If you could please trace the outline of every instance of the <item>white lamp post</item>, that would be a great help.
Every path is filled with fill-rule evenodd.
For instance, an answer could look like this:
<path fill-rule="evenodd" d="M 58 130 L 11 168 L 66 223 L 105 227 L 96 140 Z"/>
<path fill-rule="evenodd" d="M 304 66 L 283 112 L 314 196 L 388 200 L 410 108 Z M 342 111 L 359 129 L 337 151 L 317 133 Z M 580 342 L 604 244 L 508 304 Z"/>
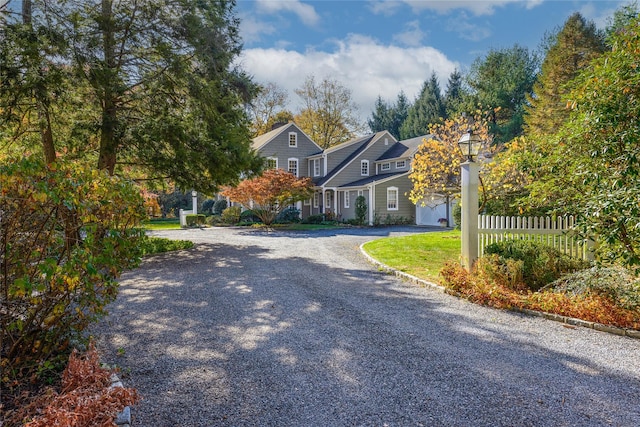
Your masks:
<path fill-rule="evenodd" d="M 465 162 L 461 164 L 461 242 L 462 246 L 461 253 L 461 263 L 469 272 L 478 256 L 478 203 L 479 165 L 474 162 L 474 157 L 477 156 L 482 142 L 479 136 L 470 129 L 460 139 L 458 143 L 460 150 L 466 158 Z"/>

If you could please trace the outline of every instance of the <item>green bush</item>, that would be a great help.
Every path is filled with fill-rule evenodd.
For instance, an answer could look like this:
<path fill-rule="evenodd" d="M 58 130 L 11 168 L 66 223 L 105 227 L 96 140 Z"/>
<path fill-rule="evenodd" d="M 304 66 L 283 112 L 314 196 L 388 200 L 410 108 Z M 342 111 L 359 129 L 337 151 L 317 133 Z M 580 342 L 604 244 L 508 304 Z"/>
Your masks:
<path fill-rule="evenodd" d="M 456 203 L 458 204 L 455 204 L 452 210 L 452 215 L 455 225 L 456 230 L 461 228 L 461 214 L 462 210 L 461 203 Z"/>
<path fill-rule="evenodd" d="M 355 215 L 359 225 L 365 225 L 366 219 L 368 209 L 365 197 L 363 196 L 358 196 L 355 201 Z"/>
<path fill-rule="evenodd" d="M 223 223 L 228 224 L 236 224 L 240 221 L 241 215 L 241 207 L 237 206 L 231 206 L 226 209 L 222 212 L 221 216 Z"/>
<path fill-rule="evenodd" d="M 202 212 L 206 214 L 207 215 L 214 213 L 215 200 L 213 199 L 207 199 L 202 202 L 201 208 Z"/>
<path fill-rule="evenodd" d="M 289 207 L 278 214 L 276 219 L 276 223 L 282 224 L 299 223 L 300 221 L 300 210 L 293 207 Z"/>
<path fill-rule="evenodd" d="M 249 223 L 257 223 L 261 222 L 261 219 L 256 214 L 253 210 L 245 210 L 240 213 L 240 219 L 239 217 L 240 222 Z"/>
<path fill-rule="evenodd" d="M 303 225 L 304 224 L 321 224 L 324 220 L 324 215 L 322 214 L 315 214 L 307 217 L 302 220 Z"/>
<path fill-rule="evenodd" d="M 126 180 L 108 175 L 77 162 L 71 163 L 59 161 L 48 167 L 39 161 L 28 158 L 21 161 L 0 166 L 0 180 L 2 187 L 0 195 L 0 293 L 2 297 L 0 349 L 2 372 L 0 385 L 3 390 L 11 390 L 24 379 L 47 375 L 66 359 L 66 352 L 73 343 L 83 342 L 86 328 L 106 313 L 105 306 L 116 298 L 118 287 L 116 279 L 123 270 L 136 266 L 141 256 L 139 241 L 144 232 L 138 226 L 146 216 L 139 190 Z"/>
<path fill-rule="evenodd" d="M 490 244 L 484 249 L 487 256 L 496 255 L 490 258 L 489 264 L 494 264 L 496 274 L 502 273 L 512 282 L 520 280 L 531 290 L 536 291 L 564 275 L 588 267 L 588 262 L 572 258 L 556 249 L 544 244 L 531 241 L 519 240 L 507 240 L 507 241 Z"/>
<path fill-rule="evenodd" d="M 221 215 L 224 210 L 228 207 L 227 201 L 225 199 L 221 199 L 216 201 L 213 205 L 213 211 L 212 209 L 213 214 L 217 215 Z"/>
<path fill-rule="evenodd" d="M 192 248 L 194 244 L 190 241 L 178 240 L 174 240 L 166 238 L 145 236 L 141 239 L 140 246 L 142 255 L 145 256 L 161 253 Z"/>
<path fill-rule="evenodd" d="M 202 214 L 188 214 L 185 218 L 187 227 L 196 227 L 205 225 L 206 219 L 206 215 Z"/>

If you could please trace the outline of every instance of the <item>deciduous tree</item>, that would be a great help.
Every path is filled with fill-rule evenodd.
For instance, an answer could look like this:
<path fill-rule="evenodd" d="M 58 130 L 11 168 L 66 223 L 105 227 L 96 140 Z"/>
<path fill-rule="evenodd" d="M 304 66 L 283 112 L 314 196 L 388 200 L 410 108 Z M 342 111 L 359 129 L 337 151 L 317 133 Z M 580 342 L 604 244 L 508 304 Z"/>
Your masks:
<path fill-rule="evenodd" d="M 298 115 L 294 119 L 300 128 L 323 149 L 346 141 L 352 138 L 364 128 L 357 116 L 357 107 L 351 98 L 351 91 L 336 80 L 325 78 L 318 84 L 313 76 L 308 76 L 301 88 L 296 89 L 296 94 L 303 100 L 303 107 Z"/>
<path fill-rule="evenodd" d="M 290 205 L 310 198 L 313 192 L 313 185 L 310 177 L 299 177 L 281 169 L 270 169 L 265 171 L 260 176 L 242 181 L 235 187 L 224 190 L 222 194 L 231 200 L 240 203 L 246 207 L 250 207 L 265 225 L 271 225 L 278 215 Z"/>
<path fill-rule="evenodd" d="M 460 116 L 446 120 L 442 123 L 432 125 L 430 129 L 431 134 L 429 138 L 424 140 L 416 153 L 409 178 L 413 182 L 413 187 L 409 194 L 409 199 L 415 204 L 442 203 L 440 196 L 450 197 L 456 195 L 460 192 L 460 166 L 465 160 L 458 147 L 458 143 L 462 135 L 470 129 L 478 135 L 483 142 L 483 152 L 491 151 L 491 138 L 488 132 L 487 126 L 478 113 L 475 118 Z M 485 163 L 486 158 L 482 156 L 477 160 Z"/>
<path fill-rule="evenodd" d="M 250 109 L 250 113 L 252 121 L 252 133 L 254 137 L 268 132 L 272 129 L 273 125 L 281 120 L 287 122 L 293 119 L 293 114 L 285 109 L 288 99 L 287 92 L 275 83 L 271 82 L 261 86 L 258 94 L 255 99 L 251 102 Z"/>

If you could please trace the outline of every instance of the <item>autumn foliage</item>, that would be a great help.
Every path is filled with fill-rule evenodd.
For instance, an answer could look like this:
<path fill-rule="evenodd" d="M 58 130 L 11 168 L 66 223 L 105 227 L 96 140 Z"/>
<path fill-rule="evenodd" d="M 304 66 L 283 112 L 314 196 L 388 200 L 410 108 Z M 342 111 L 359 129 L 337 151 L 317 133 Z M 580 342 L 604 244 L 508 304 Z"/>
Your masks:
<path fill-rule="evenodd" d="M 101 367 L 96 349 L 91 345 L 88 351 L 82 356 L 75 350 L 70 356 L 68 364 L 62 376 L 62 382 L 59 392 L 52 388 L 23 405 L 19 409 L 12 413 L 8 422 L 14 425 L 23 425 L 27 427 L 48 427 L 52 426 L 69 427 L 100 427 L 115 426 L 116 415 L 127 406 L 133 405 L 139 401 L 137 390 L 121 387 L 111 387 L 111 370 Z"/>
<path fill-rule="evenodd" d="M 482 152 L 492 151 L 491 141 L 486 124 L 479 115 L 475 118 L 459 116 L 453 119 L 448 119 L 441 123 L 430 126 L 431 138 L 424 140 L 415 156 L 409 177 L 414 185 L 408 196 L 414 204 L 424 203 L 428 204 L 432 195 L 454 195 L 460 193 L 460 164 L 465 161 L 458 147 L 459 138 L 470 129 L 479 135 L 484 144 Z M 478 160 L 483 162 L 483 157 Z"/>
<path fill-rule="evenodd" d="M 19 392 L 23 385 L 40 381 L 44 378 L 53 376 L 67 356 L 71 343 L 83 339 L 85 329 L 105 313 L 105 306 L 116 298 L 118 285 L 115 279 L 125 269 L 136 265 L 140 255 L 139 242 L 142 232 L 136 227 L 144 216 L 140 192 L 127 181 L 84 166 L 78 162 L 72 164 L 59 161 L 47 166 L 42 162 L 28 158 L 0 168 L 0 324 L 0 356 L 2 399 Z"/>
<path fill-rule="evenodd" d="M 271 169 L 266 171 L 261 175 L 252 179 L 242 181 L 238 186 L 226 189 L 222 194 L 230 199 L 252 209 L 256 216 L 266 225 L 271 225 L 279 213 L 293 203 L 310 198 L 313 191 L 311 178 L 307 177 L 298 178 L 292 174 L 281 169 Z"/>

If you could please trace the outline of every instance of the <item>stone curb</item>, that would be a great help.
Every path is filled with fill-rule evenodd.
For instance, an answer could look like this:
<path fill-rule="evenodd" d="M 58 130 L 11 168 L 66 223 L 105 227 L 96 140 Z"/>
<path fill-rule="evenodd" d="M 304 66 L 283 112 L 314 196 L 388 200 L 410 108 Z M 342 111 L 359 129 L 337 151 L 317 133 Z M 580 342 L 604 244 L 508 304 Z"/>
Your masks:
<path fill-rule="evenodd" d="M 569 317 L 552 313 L 541 312 L 529 309 L 513 308 L 510 311 L 516 312 L 536 317 L 540 317 L 572 326 L 578 326 L 596 330 L 602 332 L 638 339 L 640 339 L 640 331 L 616 327 Z M 364 249 L 365 242 L 360 245 L 360 251 L 365 258 L 372 264 L 376 266 L 380 269 L 415 284 L 437 289 L 445 293 L 461 298 L 461 296 L 441 286 L 395 269 L 371 257 Z"/>
<path fill-rule="evenodd" d="M 129 406 L 126 406 L 117 416 L 115 422 L 118 427 L 131 427 L 131 411 Z M 117 375 L 113 373 L 111 376 L 111 387 L 123 387 L 123 383 L 122 383 Z"/>

